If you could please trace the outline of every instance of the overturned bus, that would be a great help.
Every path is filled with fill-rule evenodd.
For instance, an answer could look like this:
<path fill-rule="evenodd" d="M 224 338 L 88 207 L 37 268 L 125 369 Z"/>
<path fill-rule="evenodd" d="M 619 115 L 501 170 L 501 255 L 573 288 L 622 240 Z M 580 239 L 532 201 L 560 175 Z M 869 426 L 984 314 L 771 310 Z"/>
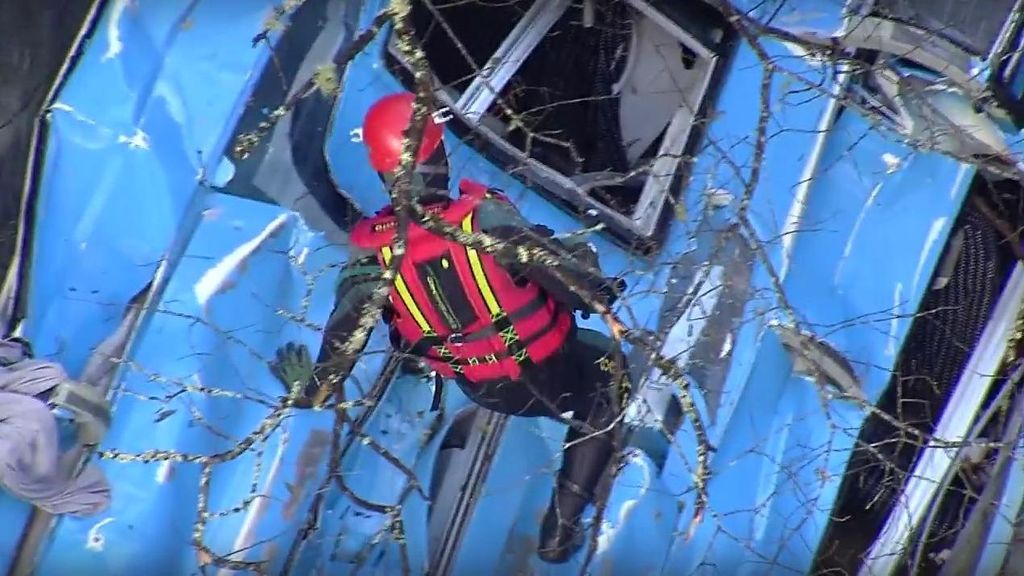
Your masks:
<path fill-rule="evenodd" d="M 87 463 L 105 473 L 110 504 L 91 516 L 57 515 L 9 494 L 0 497 L 0 565 L 10 574 L 226 573 L 535 574 L 818 573 L 1014 573 L 1024 562 L 1020 546 L 1024 472 L 1018 453 L 1024 417 L 1018 330 L 1024 299 L 1020 146 L 1022 16 L 1016 1 L 959 2 L 590 0 L 412 1 L 406 13 L 385 0 L 220 1 L 84 2 L 80 11 L 4 9 L 4 27 L 49 26 L 54 34 L 16 41 L 37 66 L 12 59 L 13 127 L 0 127 L 11 257 L 2 294 L 6 336 L 31 342 L 35 360 L 55 363 L 102 398 L 93 411 L 53 411 L 64 431 L 59 473 L 74 477 Z M 428 84 L 445 127 L 442 149 L 422 166 L 424 176 L 455 193 L 466 177 L 502 189 L 528 219 L 596 246 L 604 269 L 629 283 L 616 311 L 636 337 L 625 344 L 634 383 L 627 447 L 586 518 L 589 540 L 567 564 L 547 565 L 536 557 L 536 535 L 561 457 L 562 421 L 501 416 L 478 408 L 455 387 L 407 370 L 378 324 L 334 411 L 290 409 L 267 364 L 284 341 L 319 346 L 355 221 L 390 203 L 387 186 L 369 164 L 361 136 L 362 117 L 375 99 Z M 84 436 L 83 413 L 110 425 Z M 412 32 L 412 44 L 395 34 L 395 17 Z M 578 324 L 607 332 L 595 316 Z"/>

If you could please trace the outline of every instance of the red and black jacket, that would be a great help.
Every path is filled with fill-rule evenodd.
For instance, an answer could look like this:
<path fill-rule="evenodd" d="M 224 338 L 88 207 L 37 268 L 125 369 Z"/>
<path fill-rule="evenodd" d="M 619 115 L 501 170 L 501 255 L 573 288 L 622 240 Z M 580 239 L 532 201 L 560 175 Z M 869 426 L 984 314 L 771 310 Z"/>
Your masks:
<path fill-rule="evenodd" d="M 427 360 L 442 376 L 451 377 L 458 373 L 471 382 L 519 378 L 524 364 L 541 362 L 558 351 L 569 336 L 572 325 L 572 313 L 532 282 L 519 282 L 490 255 L 441 237 L 412 222 L 406 246 L 389 298 L 395 314 L 389 323 L 406 350 Z M 475 209 L 485 197 L 508 201 L 504 196 L 476 182 L 460 181 L 460 197 L 426 205 L 424 209 L 466 232 L 480 232 L 474 217 Z M 388 267 L 392 258 L 392 244 L 397 225 L 393 209 L 389 206 L 372 217 L 357 222 L 350 239 L 359 248 L 375 251 L 381 266 Z"/>

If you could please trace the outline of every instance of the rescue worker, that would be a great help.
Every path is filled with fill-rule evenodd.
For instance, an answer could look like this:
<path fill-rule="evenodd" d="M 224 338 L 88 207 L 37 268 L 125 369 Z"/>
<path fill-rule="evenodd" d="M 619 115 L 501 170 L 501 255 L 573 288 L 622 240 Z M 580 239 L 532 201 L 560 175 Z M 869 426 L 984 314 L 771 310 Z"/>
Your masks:
<path fill-rule="evenodd" d="M 407 247 L 383 314 L 395 349 L 421 359 L 442 377 L 455 380 L 465 394 L 481 407 L 513 416 L 556 417 L 570 410 L 577 425 L 570 426 L 555 491 L 541 527 L 538 554 L 547 563 L 565 563 L 583 544 L 581 514 L 593 500 L 598 483 L 612 462 L 624 389 L 628 389 L 624 358 L 608 335 L 576 326 L 574 311 L 598 311 L 555 276 L 546 264 L 517 261 L 514 249 L 493 256 L 436 235 L 414 223 L 409 228 Z M 391 260 L 396 221 L 392 206 L 356 224 L 350 236 L 354 251 L 342 272 L 336 307 L 328 322 L 315 370 L 305 349 L 293 343 L 283 346 L 271 368 L 286 386 L 306 384 L 311 395 L 331 372 L 345 380 L 357 356 L 339 358 L 338 351 L 357 328 L 361 311 L 380 281 L 383 269 Z M 568 245 L 552 238 L 550 229 L 531 226 L 499 191 L 463 179 L 458 199 L 449 198 L 446 190 L 430 190 L 418 174 L 413 186 L 416 201 L 427 210 L 467 232 L 481 232 L 506 240 L 510 246 L 542 247 L 562 257 L 561 274 L 608 307 L 624 287 L 623 280 L 594 274 L 598 258 L 587 244 Z M 411 122 L 413 94 L 401 93 L 381 98 L 364 117 L 363 138 L 372 165 L 389 185 L 394 180 L 405 132 Z M 416 160 L 421 165 L 440 148 L 442 127 L 429 119 Z"/>

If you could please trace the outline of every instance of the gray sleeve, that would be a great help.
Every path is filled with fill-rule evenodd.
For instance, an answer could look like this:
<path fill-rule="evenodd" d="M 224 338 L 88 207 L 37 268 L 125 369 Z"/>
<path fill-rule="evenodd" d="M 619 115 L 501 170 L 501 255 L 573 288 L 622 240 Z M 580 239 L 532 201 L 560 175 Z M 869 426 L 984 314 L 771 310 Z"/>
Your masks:
<path fill-rule="evenodd" d="M 348 355 L 338 353 L 349 341 L 354 332 L 358 329 L 364 306 L 369 302 L 382 280 L 383 271 L 374 254 L 366 251 L 353 251 L 349 261 L 343 268 L 339 276 L 335 306 L 325 326 L 321 346 L 316 358 L 316 376 L 321 382 L 333 373 L 342 380 L 346 379 L 369 340 L 364 341 L 361 348 Z"/>
<path fill-rule="evenodd" d="M 99 468 L 90 464 L 77 477 L 69 478 L 61 470 L 57 420 L 44 398 L 59 384 L 69 378 L 59 364 L 31 359 L 15 348 L 21 345 L 7 341 L 0 341 L 0 364 L 8 364 L 0 368 L 0 487 L 14 495 L 52 514 L 90 515 L 105 509 L 110 502 L 110 487 Z"/>

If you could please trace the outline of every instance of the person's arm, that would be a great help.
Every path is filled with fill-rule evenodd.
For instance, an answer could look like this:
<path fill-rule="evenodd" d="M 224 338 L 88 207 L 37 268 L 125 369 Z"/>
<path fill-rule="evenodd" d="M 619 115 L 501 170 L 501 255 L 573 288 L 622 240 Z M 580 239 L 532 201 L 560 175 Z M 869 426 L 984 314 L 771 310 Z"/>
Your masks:
<path fill-rule="evenodd" d="M 32 358 L 31 347 L 24 339 L 9 337 L 0 341 L 0 393 L 0 486 L 18 498 L 28 502 L 51 514 L 86 516 L 101 512 L 109 506 L 111 495 L 109 483 L 101 470 L 94 464 L 87 465 L 79 474 L 70 474 L 63 468 L 59 426 L 52 408 L 53 394 L 61 386 L 75 385 L 60 364 Z M 78 442 L 87 440 L 79 436 Z"/>
<path fill-rule="evenodd" d="M 501 251 L 495 255 L 496 261 L 516 276 L 523 277 L 538 285 L 553 297 L 571 309 L 597 312 L 595 304 L 599 303 L 606 307 L 610 306 L 621 287 L 621 281 L 604 277 L 599 268 L 597 256 L 586 243 L 566 244 L 552 237 L 552 231 L 541 225 L 533 225 L 525 219 L 513 205 L 497 199 L 488 199 L 483 201 L 478 209 L 478 216 L 481 228 L 485 233 L 507 242 L 511 249 Z M 555 271 L 548 263 L 529 258 L 523 261 L 515 248 L 524 248 L 528 251 L 542 249 L 557 256 L 560 265 Z M 592 296 L 588 301 L 570 287 L 575 287 Z"/>
<path fill-rule="evenodd" d="M 353 346 L 352 339 L 359 326 L 362 311 L 379 285 L 383 271 L 374 255 L 358 252 L 343 268 L 340 275 L 335 306 L 325 326 L 321 345 L 314 365 L 305 346 L 291 341 L 278 349 L 276 359 L 271 365 L 271 370 L 289 391 L 296 384 L 304 386 L 304 394 L 295 404 L 300 407 L 320 406 L 334 390 L 330 382 L 344 383 L 365 347 L 368 340 L 368 334 L 360 345 Z"/>

